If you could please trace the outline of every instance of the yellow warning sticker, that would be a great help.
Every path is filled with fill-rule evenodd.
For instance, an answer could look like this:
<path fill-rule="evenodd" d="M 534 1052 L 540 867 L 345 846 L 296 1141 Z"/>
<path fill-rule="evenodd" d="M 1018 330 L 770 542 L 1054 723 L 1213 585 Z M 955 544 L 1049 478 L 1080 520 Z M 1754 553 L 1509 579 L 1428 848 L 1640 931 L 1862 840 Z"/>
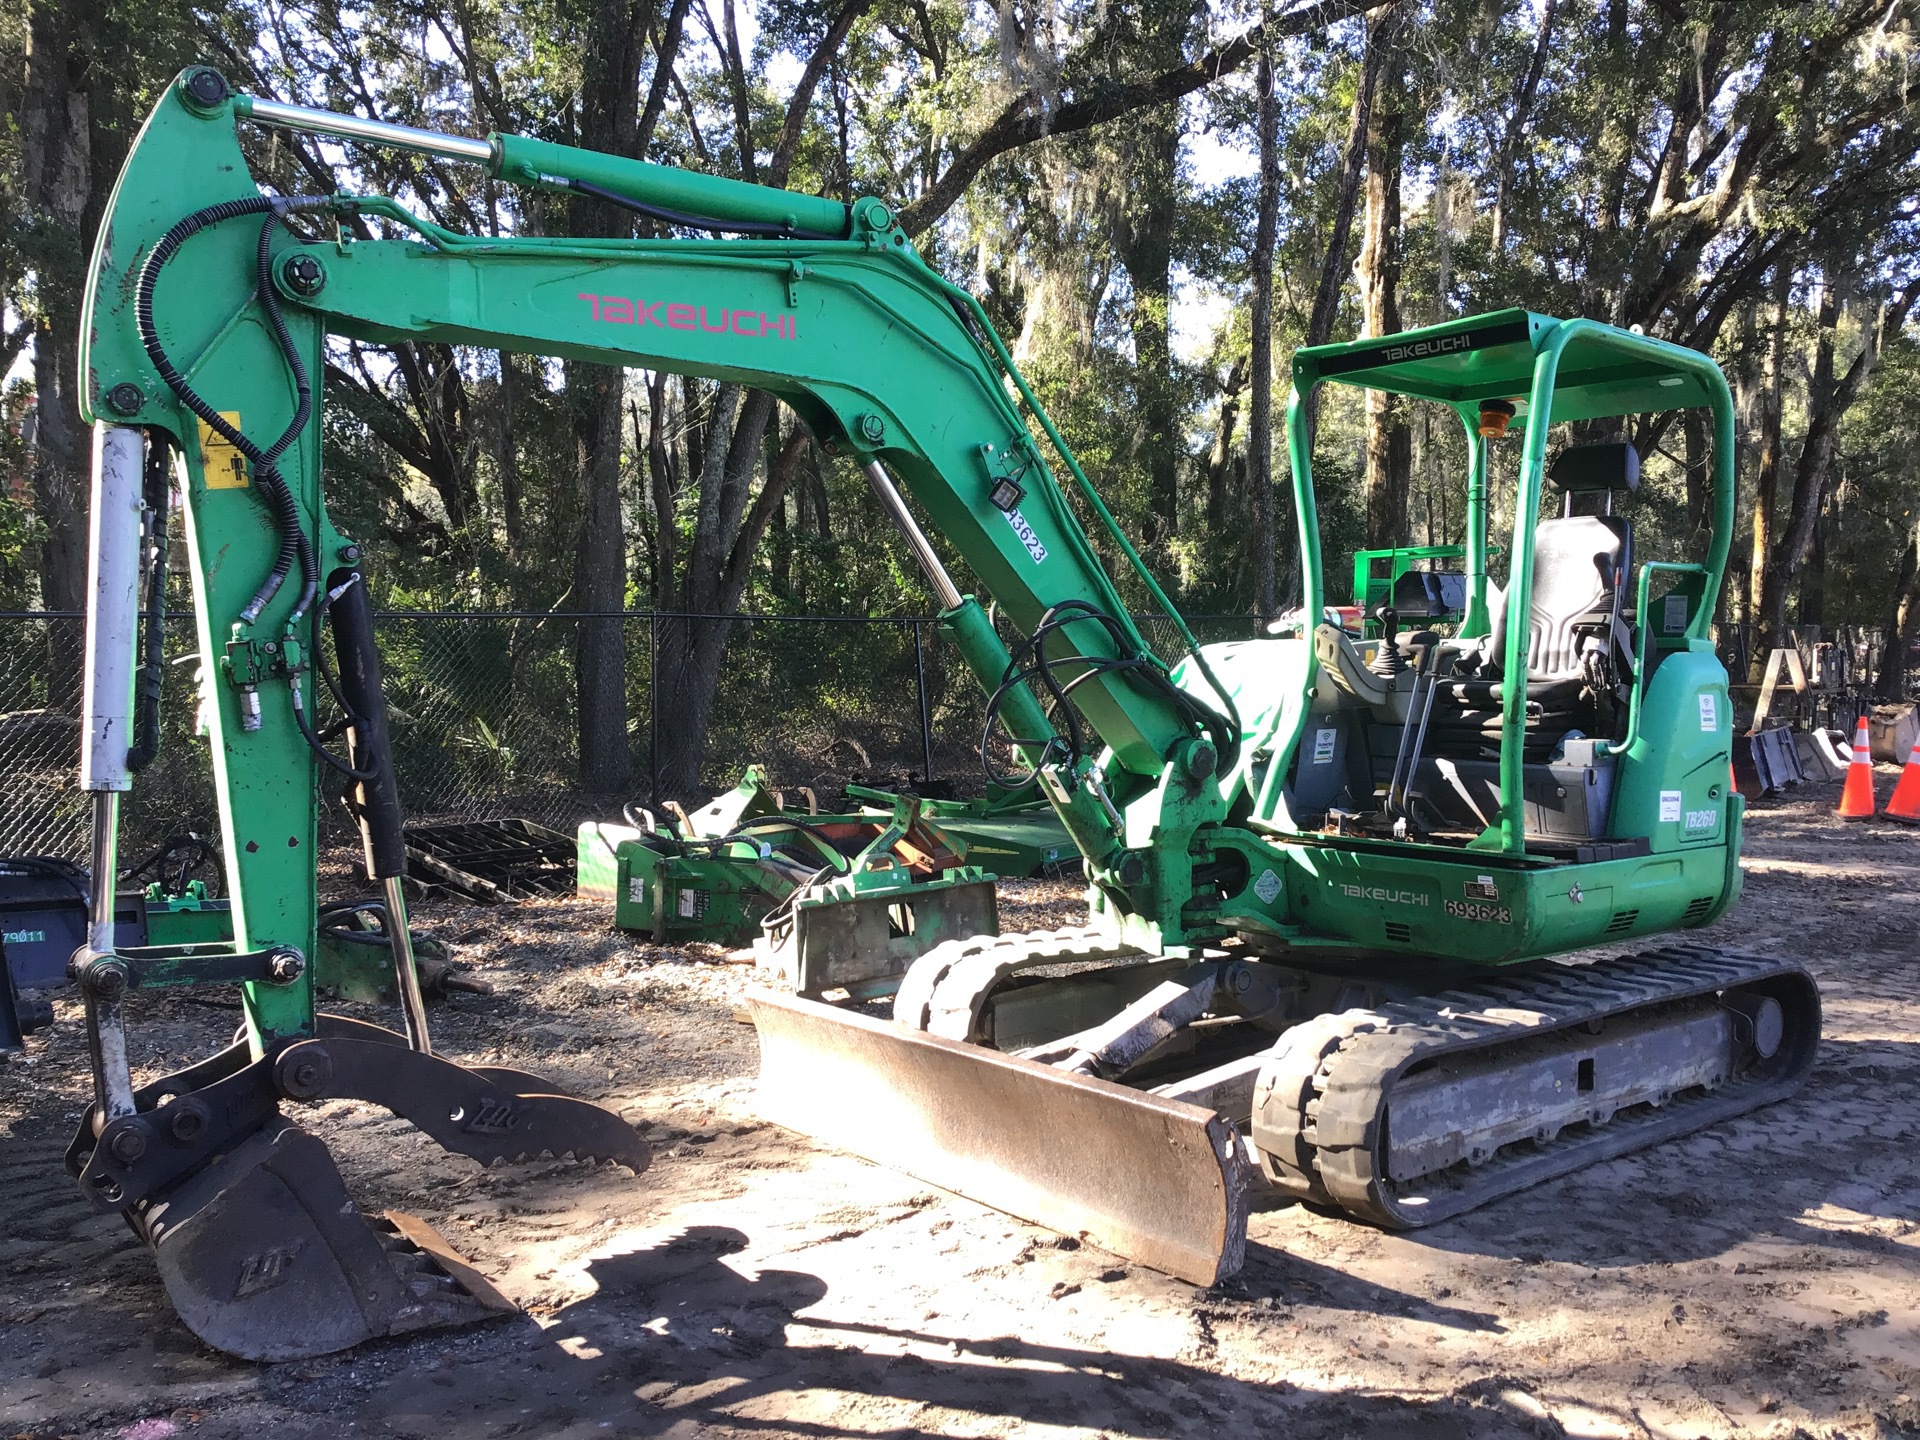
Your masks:
<path fill-rule="evenodd" d="M 246 488 L 249 483 L 244 458 L 239 451 L 202 419 L 199 424 L 202 470 L 206 487 L 210 489 Z M 241 413 L 222 411 L 219 415 L 236 431 L 240 429 Z"/>

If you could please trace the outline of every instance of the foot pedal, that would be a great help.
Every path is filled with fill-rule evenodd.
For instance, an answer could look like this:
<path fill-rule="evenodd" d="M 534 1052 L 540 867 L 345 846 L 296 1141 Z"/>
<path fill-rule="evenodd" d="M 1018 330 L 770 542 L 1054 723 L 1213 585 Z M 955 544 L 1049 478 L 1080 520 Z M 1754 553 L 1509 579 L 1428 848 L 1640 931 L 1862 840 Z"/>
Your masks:
<path fill-rule="evenodd" d="M 354 1205 L 324 1143 L 291 1122 L 277 1117 L 177 1185 L 138 1204 L 128 1217 L 152 1249 L 172 1304 L 186 1325 L 208 1345 L 247 1360 L 285 1361 L 332 1353 L 376 1337 L 467 1324 L 518 1309 L 423 1221 L 411 1216 L 364 1217 Z"/>

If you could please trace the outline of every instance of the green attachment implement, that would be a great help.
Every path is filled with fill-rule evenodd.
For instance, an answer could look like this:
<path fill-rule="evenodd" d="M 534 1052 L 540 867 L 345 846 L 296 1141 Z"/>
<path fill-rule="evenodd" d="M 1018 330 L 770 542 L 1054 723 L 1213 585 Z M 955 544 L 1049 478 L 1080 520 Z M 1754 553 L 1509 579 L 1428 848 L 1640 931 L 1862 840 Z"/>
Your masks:
<path fill-rule="evenodd" d="M 700 810 L 664 820 L 631 806 L 625 826 L 586 821 L 579 828 L 579 897 L 612 904 L 615 928 L 648 935 L 656 944 L 700 942 L 732 947 L 751 945 L 767 983 L 816 998 L 833 992 L 855 1001 L 892 993 L 909 964 L 930 947 L 950 939 L 998 932 L 994 877 L 966 861 L 966 845 L 927 818 L 918 795 L 887 796 L 889 808 L 839 814 L 819 813 L 810 792 L 807 812 L 789 811 L 758 765 L 749 767 L 739 785 Z"/>

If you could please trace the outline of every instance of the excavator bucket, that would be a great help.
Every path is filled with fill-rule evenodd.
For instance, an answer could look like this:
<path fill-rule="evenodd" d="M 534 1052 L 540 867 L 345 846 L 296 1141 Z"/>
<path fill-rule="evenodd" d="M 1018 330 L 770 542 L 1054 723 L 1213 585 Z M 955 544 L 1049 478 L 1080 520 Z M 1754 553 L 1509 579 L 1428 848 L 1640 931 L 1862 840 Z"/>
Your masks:
<path fill-rule="evenodd" d="M 757 989 L 748 999 L 762 1049 L 758 1107 L 772 1122 L 1029 1221 L 1074 1236 L 1193 1284 L 1208 1285 L 1238 1270 L 1245 1258 L 1247 1173 L 1234 1130 L 1213 1111 L 793 996 Z"/>
<path fill-rule="evenodd" d="M 436 1327 L 462 1325 L 518 1309 L 420 1220 L 396 1214 L 379 1221 L 362 1215 L 351 1199 L 325 1145 L 292 1122 L 277 1117 L 211 1163 L 128 1213 L 133 1227 L 152 1247 L 167 1294 L 184 1323 L 207 1345 L 251 1361 L 286 1361 L 339 1351 L 368 1339 Z"/>
<path fill-rule="evenodd" d="M 321 1014 L 315 1036 L 253 1062 L 245 1042 L 133 1092 L 131 1111 L 102 1121 L 97 1106 L 89 1109 L 67 1151 L 66 1166 L 97 1210 L 121 1214 L 152 1249 L 170 1299 L 186 1325 L 208 1345 L 249 1360 L 296 1360 L 345 1349 L 371 1338 L 470 1323 L 517 1309 L 423 1220 L 396 1212 L 370 1218 L 355 1206 L 325 1144 L 280 1113 L 281 1102 L 352 1098 L 383 1106 L 453 1152 L 487 1163 L 547 1154 L 645 1169 L 650 1157 L 646 1141 L 613 1111 L 556 1092 L 550 1082 L 508 1068 L 464 1066 L 408 1048 L 403 1036 L 365 1022 Z"/>

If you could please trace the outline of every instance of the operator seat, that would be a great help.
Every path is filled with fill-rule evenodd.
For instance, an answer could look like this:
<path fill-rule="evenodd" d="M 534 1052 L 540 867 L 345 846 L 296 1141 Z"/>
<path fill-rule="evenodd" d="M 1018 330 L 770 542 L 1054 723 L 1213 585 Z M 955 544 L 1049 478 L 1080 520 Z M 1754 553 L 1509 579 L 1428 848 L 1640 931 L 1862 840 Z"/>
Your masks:
<path fill-rule="evenodd" d="M 1563 492 L 1563 516 L 1540 521 L 1535 528 L 1532 587 L 1528 610 L 1527 679 L 1528 749 L 1550 750 L 1567 729 L 1605 730 L 1611 693 L 1632 666 L 1632 649 L 1621 606 L 1633 563 L 1631 522 L 1612 513 L 1612 496 L 1639 488 L 1639 454 L 1628 441 L 1569 447 L 1554 460 L 1548 476 Z M 1490 607 L 1491 628 L 1477 655 L 1469 657 L 1474 674 L 1440 678 L 1433 724 L 1441 736 L 1498 739 L 1504 695 L 1502 670 L 1514 603 L 1510 591 L 1495 596 Z M 1605 514 L 1573 514 L 1575 495 L 1604 495 Z"/>

